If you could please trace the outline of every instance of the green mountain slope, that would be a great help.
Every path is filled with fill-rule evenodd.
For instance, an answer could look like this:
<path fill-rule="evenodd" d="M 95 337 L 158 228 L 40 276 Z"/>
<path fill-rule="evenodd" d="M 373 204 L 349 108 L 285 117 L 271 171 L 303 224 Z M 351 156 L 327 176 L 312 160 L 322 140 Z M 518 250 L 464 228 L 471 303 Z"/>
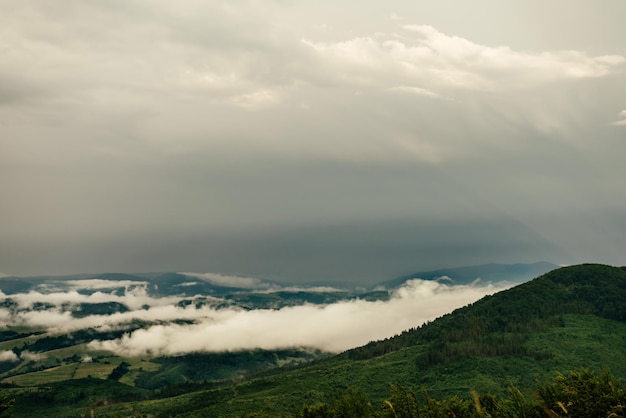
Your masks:
<path fill-rule="evenodd" d="M 419 361 L 426 366 L 478 355 L 498 355 L 541 354 L 529 352 L 523 344 L 529 334 L 562 324 L 561 316 L 565 314 L 591 314 L 610 320 L 626 321 L 626 269 L 600 265 L 587 264 L 557 269 L 529 282 L 491 296 L 486 297 L 470 306 L 459 309 L 435 321 L 386 340 L 374 342 L 346 353 L 349 358 L 360 359 L 375 357 L 401 348 L 432 343 Z"/>

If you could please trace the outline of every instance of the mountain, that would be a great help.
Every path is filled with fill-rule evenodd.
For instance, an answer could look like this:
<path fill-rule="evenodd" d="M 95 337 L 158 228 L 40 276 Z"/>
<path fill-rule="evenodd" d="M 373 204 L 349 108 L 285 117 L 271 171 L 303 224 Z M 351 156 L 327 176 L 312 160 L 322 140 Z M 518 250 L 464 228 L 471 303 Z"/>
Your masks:
<path fill-rule="evenodd" d="M 204 274 L 165 272 L 163 273 L 138 273 L 132 274 L 120 273 L 83 274 L 66 276 L 6 277 L 0 277 L 0 291 L 8 296 L 21 293 L 36 292 L 42 293 L 65 292 L 76 290 L 83 294 L 91 294 L 97 291 L 109 292 L 113 291 L 121 297 L 128 291 L 143 287 L 149 296 L 159 297 L 172 296 L 207 296 L 222 297 L 235 294 L 239 295 L 263 292 L 268 293 L 282 292 L 287 293 L 341 293 L 350 297 L 356 292 L 350 286 L 310 284 L 293 284 L 279 283 L 267 280 L 215 274 Z"/>
<path fill-rule="evenodd" d="M 590 264 L 557 269 L 526 283 L 485 298 L 433 321 L 390 338 L 372 343 L 300 368 L 276 371 L 236 384 L 225 385 L 207 390 L 191 391 L 179 396 L 131 405 L 145 413 L 162 415 L 230 416 L 262 410 L 272 414 L 293 413 L 304 405 L 330 401 L 346 388 L 354 388 L 364 393 L 377 405 L 388 396 L 390 385 L 396 383 L 417 390 L 424 388 L 434 397 L 458 396 L 468 398 L 471 390 L 504 395 L 511 383 L 528 395 L 538 381 L 554 377 L 556 373 L 586 367 L 598 370 L 610 368 L 618 378 L 626 378 L 626 288 L 626 269 L 601 265 Z M 128 411 L 128 405 L 102 411 Z"/>
<path fill-rule="evenodd" d="M 539 276 L 557 268 L 557 265 L 547 262 L 538 262 L 530 264 L 501 264 L 493 263 L 481 265 L 452 268 L 447 268 L 410 274 L 380 283 L 377 287 L 382 287 L 388 289 L 396 288 L 402 285 L 407 281 L 412 279 L 435 280 L 445 278 L 452 284 L 468 284 L 478 280 L 489 282 L 494 282 L 505 281 L 515 283 L 519 283 L 524 282 Z"/>
<path fill-rule="evenodd" d="M 391 383 L 419 392 L 422 387 L 437 398 L 451 397 L 470 398 L 470 390 L 504 396 L 512 383 L 530 398 L 536 382 L 551 378 L 557 373 L 587 367 L 600 371 L 609 367 L 618 378 L 626 377 L 626 268 L 587 264 L 556 269 L 527 282 L 488 297 L 403 333 L 330 357 L 301 351 L 201 354 L 173 357 L 116 358 L 110 354 L 94 353 L 87 364 L 75 343 L 97 338 L 118 338 L 125 330 L 82 331 L 54 337 L 16 329 L 3 335 L 0 351 L 13 347 L 24 360 L 2 383 L 29 386 L 9 388 L 17 397 L 16 416 L 49 416 L 52 410 L 56 415 L 77 416 L 85 413 L 90 405 L 98 405 L 96 415 L 123 416 L 142 414 L 153 416 L 230 416 L 263 410 L 271 414 L 292 414 L 311 404 L 330 402 L 349 387 L 361 391 L 377 406 L 388 397 Z M 98 391 L 110 394 L 106 401 L 88 394 L 92 383 L 103 386 L 102 380 L 113 375 L 118 379 Z M 48 358 L 34 359 L 45 346 L 57 347 Z M 81 379 L 84 395 L 63 380 Z"/>
<path fill-rule="evenodd" d="M 388 298 L 388 293 L 381 293 L 381 289 L 396 289 L 412 279 L 434 280 L 445 278 L 452 284 L 468 284 L 476 281 L 521 283 L 559 267 L 546 261 L 530 264 L 490 264 L 443 269 L 414 273 L 383 282 L 368 289 L 358 288 L 353 284 L 333 282 L 310 282 L 298 284 L 281 283 L 258 279 L 201 274 L 168 272 L 158 273 L 116 273 L 82 274 L 64 276 L 0 277 L 0 291 L 8 296 L 21 293 L 36 292 L 43 293 L 77 291 L 83 294 L 92 294 L 96 292 L 113 292 L 120 296 L 133 289 L 144 288 L 147 294 L 154 297 L 177 296 L 205 296 L 224 297 L 236 301 L 241 300 L 245 308 L 274 308 L 282 306 L 292 306 L 300 302 L 319 304 L 357 297 L 370 300 Z M 272 294 L 271 298 L 259 296 L 263 294 Z M 259 301 L 259 306 L 255 305 L 253 301 Z M 282 300 L 275 304 L 277 298 Z"/>
<path fill-rule="evenodd" d="M 471 305 L 457 310 L 434 321 L 384 341 L 373 342 L 365 346 L 350 351 L 346 354 L 353 358 L 363 358 L 374 357 L 400 348 L 433 342 L 438 343 L 431 352 L 439 358 L 452 351 L 459 351 L 452 357 L 455 361 L 459 356 L 468 356 L 479 349 L 475 347 L 453 350 L 452 347 L 470 342 L 477 345 L 484 345 L 487 350 L 496 351 L 495 347 L 514 354 L 523 347 L 521 338 L 554 325 L 562 326 L 562 315 L 573 314 L 593 315 L 601 318 L 626 322 L 626 268 L 587 264 L 554 270 L 531 281 L 482 299 Z M 506 344 L 516 338 L 520 338 L 517 344 Z"/>

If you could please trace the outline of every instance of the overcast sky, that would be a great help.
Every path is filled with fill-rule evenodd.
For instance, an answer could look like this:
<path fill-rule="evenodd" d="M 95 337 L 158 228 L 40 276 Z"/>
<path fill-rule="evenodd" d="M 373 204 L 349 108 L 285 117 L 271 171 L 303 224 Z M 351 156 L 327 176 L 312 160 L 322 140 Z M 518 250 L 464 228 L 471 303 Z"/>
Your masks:
<path fill-rule="evenodd" d="M 626 263 L 626 4 L 623 0 L 585 1 L 380 1 L 202 0 L 5 0 L 0 2 L 0 273 L 15 275 L 157 271 L 210 272 L 289 280 L 347 281 L 369 283 L 424 269 L 491 262 Z"/>

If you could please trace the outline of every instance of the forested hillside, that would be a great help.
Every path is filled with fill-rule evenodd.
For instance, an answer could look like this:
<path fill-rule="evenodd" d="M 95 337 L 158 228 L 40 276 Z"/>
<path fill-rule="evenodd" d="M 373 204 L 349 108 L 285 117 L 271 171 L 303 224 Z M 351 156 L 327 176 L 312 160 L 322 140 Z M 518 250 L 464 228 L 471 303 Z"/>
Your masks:
<path fill-rule="evenodd" d="M 485 298 L 467 307 L 459 309 L 432 322 L 407 331 L 397 336 L 348 351 L 345 355 L 353 359 L 364 359 L 378 356 L 407 347 L 432 343 L 418 361 L 424 366 L 454 361 L 465 357 L 507 355 L 531 355 L 539 357 L 551 354 L 531 351 L 524 344 L 530 334 L 556 326 L 564 326 L 563 314 L 590 314 L 610 320 L 626 321 L 626 269 L 601 265 L 587 264 L 555 270 L 527 283 Z"/>

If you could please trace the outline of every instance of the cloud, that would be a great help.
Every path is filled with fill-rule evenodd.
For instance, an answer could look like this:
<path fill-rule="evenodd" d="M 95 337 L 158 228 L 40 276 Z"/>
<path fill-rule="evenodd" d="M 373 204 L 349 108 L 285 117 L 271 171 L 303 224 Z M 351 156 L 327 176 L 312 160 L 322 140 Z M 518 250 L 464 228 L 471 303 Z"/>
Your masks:
<path fill-rule="evenodd" d="M 5 351 L 0 352 L 0 362 L 15 362 L 20 361 L 18 357 L 14 352 L 9 350 L 5 350 Z"/>
<path fill-rule="evenodd" d="M 618 126 L 626 126 L 626 110 L 622 110 L 618 115 L 619 119 L 611 124 Z"/>
<path fill-rule="evenodd" d="M 15 84 L 10 100 L 21 102 L 32 100 L 54 102 L 63 107 L 80 102 L 86 102 L 110 115 L 122 112 L 141 112 L 142 107 L 150 108 L 150 101 L 171 94 L 179 98 L 210 96 L 214 102 L 245 107 L 268 106 L 280 99 L 269 91 L 267 84 L 256 81 L 253 76 L 254 66 L 263 67 L 272 42 L 265 30 L 269 25 L 267 13 L 271 13 L 272 2 L 263 2 L 263 8 L 248 2 L 225 6 L 217 3 L 195 4 L 188 2 L 180 8 L 173 8 L 162 2 L 132 1 L 124 5 L 104 4 L 77 4 L 72 7 L 72 14 L 61 8 L 53 10 L 41 1 L 25 1 L 23 5 L 3 9 L 6 44 L 16 46 L 7 50 L 9 64 L 3 67 L 0 76 L 10 77 Z M 29 66 L 33 63 L 31 54 L 37 54 L 38 69 Z M 251 47 L 258 52 L 256 58 L 247 52 Z M 84 25 L 84 21 L 92 21 L 88 30 Z"/>
<path fill-rule="evenodd" d="M 58 307 L 64 304 L 97 303 L 117 302 L 127 306 L 130 310 L 141 310 L 143 306 L 148 305 L 152 307 L 173 305 L 182 299 L 179 297 L 165 297 L 155 298 L 148 295 L 145 287 L 135 287 L 133 288 L 128 288 L 123 296 L 112 293 L 107 293 L 99 291 L 86 295 L 74 290 L 63 292 L 42 293 L 33 291 L 27 293 L 23 293 L 11 295 L 11 299 L 18 304 L 20 308 L 25 309 L 31 308 L 33 304 L 38 302 L 51 304 Z M 25 313 L 24 315 L 37 315 L 37 311 Z M 63 312 L 63 316 L 70 314 L 67 312 Z M 51 313 L 48 309 L 45 313 Z"/>
<path fill-rule="evenodd" d="M 213 273 L 188 273 L 179 273 L 192 278 L 198 278 L 218 286 L 231 287 L 247 289 L 261 289 L 268 288 L 270 285 L 257 278 L 236 276 Z"/>
<path fill-rule="evenodd" d="M 199 282 L 186 282 L 178 284 L 175 286 L 182 287 L 189 287 L 194 286 L 199 284 Z"/>
<path fill-rule="evenodd" d="M 344 292 L 345 290 L 330 286 L 315 286 L 309 287 L 289 286 L 281 287 L 272 287 L 268 289 L 260 290 L 256 290 L 255 293 L 266 293 L 266 294 L 278 292 L 298 292 L 321 293 L 329 293 Z"/>
<path fill-rule="evenodd" d="M 494 108 L 522 123 L 532 118 L 559 119 L 555 106 L 537 107 L 534 96 L 517 109 L 471 96 L 466 110 L 457 96 L 468 91 L 502 92 L 559 81 L 601 77 L 620 69 L 625 58 L 618 55 L 593 56 L 582 51 L 553 51 L 525 53 L 506 46 L 488 46 L 423 25 L 403 25 L 397 21 L 378 23 L 392 27 L 382 32 L 367 32 L 360 36 L 309 34 L 273 18 L 287 12 L 276 2 L 262 1 L 263 7 L 246 1 L 234 5 L 187 3 L 178 10 L 162 2 L 86 3 L 74 6 L 71 13 L 52 9 L 45 2 L 30 0 L 0 13 L 4 30 L 5 64 L 0 70 L 0 85 L 14 86 L 5 99 L 11 105 L 0 108 L 0 117 L 8 122 L 6 138 L 23 138 L 19 141 L 0 139 L 8 151 L 0 159 L 29 164 L 73 161 L 66 168 L 104 159 L 106 165 L 140 163 L 139 173 L 157 158 L 206 155 L 208 172 L 226 156 L 250 156 L 252 162 L 258 158 L 336 159 L 352 161 L 416 159 L 429 164 L 475 151 L 472 141 L 455 139 L 472 135 L 479 143 L 487 134 L 472 128 L 484 115 L 465 114 L 478 106 L 489 116 Z M 121 181 L 112 188 L 88 175 L 93 188 L 74 188 L 58 180 L 72 197 L 80 190 L 112 190 L 125 196 L 102 196 L 101 208 L 137 195 L 125 187 L 141 189 L 148 175 L 134 183 Z M 425 103 L 406 105 L 407 98 L 452 99 L 446 108 L 427 109 Z M 407 137 L 421 135 L 412 153 L 392 138 Z M 97 203 L 88 198 L 75 200 L 83 206 Z M 455 133 L 446 118 L 453 118 L 459 130 Z M 69 216 L 60 203 L 56 216 Z M 84 219 L 96 210 L 81 210 Z M 34 208 L 34 201 L 19 203 Z M 94 22 L 87 31 L 84 22 Z M 147 188 L 149 197 L 158 193 Z M 495 133 L 488 137 L 506 137 Z"/>
<path fill-rule="evenodd" d="M 442 98 L 442 96 L 429 90 L 420 87 L 410 86 L 396 86 L 388 89 L 393 92 L 400 92 L 405 93 L 434 98 Z"/>
<path fill-rule="evenodd" d="M 148 283 L 144 281 L 122 280 L 89 279 L 88 279 L 82 280 L 74 280 L 64 281 L 63 283 L 69 286 L 74 289 L 107 289 L 124 287 L 126 290 L 139 286 L 145 287 Z"/>
<path fill-rule="evenodd" d="M 5 319 L 13 324 L 35 327 L 43 327 L 52 332 L 67 332 L 84 328 L 117 329 L 134 320 L 139 320 L 151 322 L 165 322 L 179 319 L 192 321 L 198 318 L 208 318 L 213 311 L 206 307 L 197 309 L 193 306 L 182 308 L 172 303 L 166 303 L 156 298 L 149 301 L 155 305 L 148 310 L 137 308 L 131 311 L 114 313 L 110 315 L 91 315 L 79 318 L 73 317 L 70 311 L 63 311 L 59 308 L 46 309 L 45 311 L 24 311 L 12 313 L 5 309 L 0 309 L 0 319 Z"/>
<path fill-rule="evenodd" d="M 91 342 L 90 349 L 109 350 L 123 355 L 160 354 L 178 354 L 196 351 L 212 351 L 241 350 L 257 348 L 270 349 L 289 347 L 314 347 L 333 352 L 337 352 L 367 343 L 372 340 L 384 338 L 438 317 L 454 309 L 472 302 L 499 289 L 492 286 L 450 286 L 433 281 L 412 280 L 394 293 L 389 301 L 370 302 L 362 300 L 346 301 L 323 306 L 305 305 L 274 310 L 258 310 L 248 311 L 220 310 L 211 312 L 206 318 L 199 318 L 195 325 L 168 324 L 154 326 L 136 331 L 116 340 Z"/>
<path fill-rule="evenodd" d="M 410 85 L 416 82 L 440 88 L 456 88 L 472 90 L 508 90 L 561 80 L 602 77 L 614 72 L 626 62 L 626 58 L 620 55 L 590 56 L 582 51 L 551 51 L 539 53 L 529 53 L 516 51 L 506 46 L 485 46 L 457 36 L 449 35 L 427 25 L 403 25 L 409 36 L 402 36 L 395 34 L 378 34 L 372 37 L 361 37 L 335 42 L 319 42 L 303 39 L 302 43 L 318 53 L 322 57 L 347 71 L 357 71 L 357 76 L 351 79 L 361 82 L 381 84 L 398 79 Z"/>
<path fill-rule="evenodd" d="M 44 328 L 53 333 L 94 327 L 101 330 L 123 329 L 134 319 L 156 324 L 133 332 L 117 340 L 93 341 L 90 348 L 109 350 L 123 355 L 158 354 L 176 354 L 201 351 L 241 350 L 259 348 L 268 349 L 306 346 L 336 352 L 364 344 L 372 340 L 387 337 L 435 318 L 508 286 L 477 285 L 455 286 L 439 282 L 415 279 L 393 292 L 388 301 L 348 300 L 326 305 L 304 305 L 273 310 L 244 310 L 236 307 L 216 309 L 211 306 L 224 306 L 222 299 L 203 297 L 203 301 L 210 303 L 197 307 L 194 302 L 183 307 L 176 304 L 181 298 L 142 298 L 141 303 L 151 304 L 150 310 L 142 309 L 139 302 L 126 302 L 133 307 L 131 311 L 104 315 L 93 315 L 77 318 L 57 307 L 41 311 L 28 311 L 10 312 L 6 309 L 0 309 L 0 319 L 13 324 Z M 32 293 L 12 295 L 23 307 L 36 301 L 59 304 L 65 302 L 94 301 L 90 297 L 72 291 L 66 295 Z M 95 300 L 125 300 L 110 294 L 101 294 Z M 305 289 L 311 291 L 334 291 L 332 287 Z M 192 325 L 180 325 L 177 320 L 193 321 Z M 34 354 L 26 352 L 21 358 L 30 360 Z M 301 289 L 288 287 L 280 290 L 297 291 Z M 7 358 L 13 358 L 8 354 L 3 354 Z M 271 289 L 259 290 L 265 293 Z"/>

